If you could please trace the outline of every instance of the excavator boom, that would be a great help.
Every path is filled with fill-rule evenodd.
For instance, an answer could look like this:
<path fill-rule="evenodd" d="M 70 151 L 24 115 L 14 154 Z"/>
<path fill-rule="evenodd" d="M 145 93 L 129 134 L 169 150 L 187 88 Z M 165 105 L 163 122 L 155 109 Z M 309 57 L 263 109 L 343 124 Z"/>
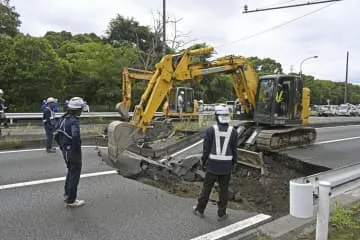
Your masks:
<path fill-rule="evenodd" d="M 149 83 L 143 95 L 139 104 L 135 107 L 134 116 L 132 120 L 132 124 L 140 128 L 145 132 L 147 127 L 151 122 L 157 109 L 163 101 L 172 85 L 172 81 L 187 81 L 208 75 L 221 73 L 230 74 L 233 80 L 233 84 L 237 97 L 241 104 L 245 105 L 246 113 L 255 107 L 255 98 L 257 86 L 257 76 L 252 67 L 246 59 L 242 57 L 228 56 L 230 57 L 219 58 L 212 62 L 204 64 L 192 64 L 192 57 L 199 54 L 207 54 L 212 52 L 213 48 L 210 47 L 201 49 L 185 51 L 178 55 L 166 55 L 156 66 L 156 70 Z"/>

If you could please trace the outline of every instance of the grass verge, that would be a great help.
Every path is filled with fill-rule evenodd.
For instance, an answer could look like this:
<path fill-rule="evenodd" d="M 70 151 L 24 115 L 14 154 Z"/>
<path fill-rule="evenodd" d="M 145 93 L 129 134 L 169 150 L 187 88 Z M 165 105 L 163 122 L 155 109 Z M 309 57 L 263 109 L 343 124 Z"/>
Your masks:
<path fill-rule="evenodd" d="M 16 149 L 23 148 L 23 142 L 19 139 L 10 139 L 6 140 L 0 140 L 0 150 L 12 149 Z"/>
<path fill-rule="evenodd" d="M 335 203 L 335 207 L 330 217 L 329 228 L 329 233 L 328 240 L 356 240 L 360 239 L 360 201 L 358 201 L 346 207 L 341 206 L 339 203 Z M 305 234 L 301 234 L 294 239 L 298 240 L 310 240 L 315 239 L 316 235 L 316 228 L 312 232 Z"/>
<path fill-rule="evenodd" d="M 182 121 L 180 122 L 173 122 L 174 131 L 175 130 L 184 130 L 182 131 L 191 130 L 198 130 L 203 128 L 207 126 L 206 122 L 201 122 L 199 125 L 199 122 L 195 121 Z"/>

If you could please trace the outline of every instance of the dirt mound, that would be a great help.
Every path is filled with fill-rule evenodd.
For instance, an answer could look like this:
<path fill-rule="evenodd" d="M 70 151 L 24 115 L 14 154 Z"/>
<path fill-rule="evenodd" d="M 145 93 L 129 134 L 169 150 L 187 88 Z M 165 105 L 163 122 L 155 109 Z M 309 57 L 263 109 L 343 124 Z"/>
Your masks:
<path fill-rule="evenodd" d="M 275 217 L 283 216 L 289 213 L 289 181 L 292 179 L 312 174 L 323 170 L 295 160 L 289 159 L 283 156 L 275 155 L 268 155 L 264 157 L 265 166 L 268 172 L 267 176 L 261 176 L 260 171 L 246 166 L 238 165 L 236 171 L 233 175 L 230 183 L 229 208 L 265 213 Z M 183 197 L 197 198 L 201 189 L 202 182 L 190 182 L 182 181 L 174 176 L 164 172 L 155 172 L 153 171 L 137 179 L 142 182 L 164 190 L 170 193 Z M 215 203 L 218 199 L 217 191 L 217 187 L 215 187 L 209 200 Z"/>

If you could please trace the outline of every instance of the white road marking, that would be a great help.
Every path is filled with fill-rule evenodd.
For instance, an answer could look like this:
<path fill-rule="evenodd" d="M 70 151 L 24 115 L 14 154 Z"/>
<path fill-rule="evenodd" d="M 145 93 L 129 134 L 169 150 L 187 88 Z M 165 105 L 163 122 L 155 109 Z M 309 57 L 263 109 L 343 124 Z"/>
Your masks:
<path fill-rule="evenodd" d="M 35 149 L 28 149 L 16 150 L 4 151 L 0 151 L 0 155 L 3 154 L 20 153 L 28 152 L 45 151 L 45 148 L 37 148 Z M 82 146 L 82 148 L 97 148 L 95 147 L 102 149 L 108 148 L 106 147 L 101 147 L 93 145 L 84 145 L 86 146 Z M 55 148 L 58 150 L 59 150 L 59 148 Z"/>
<path fill-rule="evenodd" d="M 259 214 L 244 220 L 235 223 L 209 233 L 196 237 L 190 240 L 215 240 L 220 239 L 246 229 L 247 228 L 265 221 L 271 218 L 271 216 L 263 214 Z"/>
<path fill-rule="evenodd" d="M 45 148 L 40 148 L 36 149 L 28 149 L 18 150 L 4 151 L 0 151 L 0 155 L 5 154 L 17 153 L 32 152 L 41 151 L 45 151 Z M 318 142 L 315 142 L 314 145 L 319 145 L 323 144 L 339 142 L 343 141 L 347 141 L 351 140 L 360 139 L 360 135 L 356 137 L 345 138 L 330 140 Z M 203 140 L 199 140 L 199 141 L 190 146 L 189 146 L 184 149 L 180 150 L 180 151 L 173 154 L 173 156 L 175 156 L 203 142 Z M 96 147 L 100 149 L 107 149 L 107 147 L 103 147 L 92 145 L 84 145 L 86 146 L 82 146 L 82 148 L 96 148 Z"/>
<path fill-rule="evenodd" d="M 360 136 L 356 136 L 358 137 L 353 137 L 340 139 L 330 140 L 319 142 L 313 143 L 316 145 L 331 143 L 339 142 L 343 141 L 347 141 L 351 140 L 360 139 Z"/>
<path fill-rule="evenodd" d="M 356 127 L 360 127 L 360 125 L 345 125 L 341 126 L 334 126 L 326 127 L 322 127 L 314 128 L 318 130 L 324 129 L 324 130 L 328 129 L 339 128 Z"/>
<path fill-rule="evenodd" d="M 16 183 L 12 184 L 0 185 L 0 190 L 11 189 L 22 187 L 38 185 L 48 183 L 63 181 L 65 180 L 65 177 L 57 177 L 59 178 L 54 178 L 46 179 L 31 181 Z M 79 177 L 81 178 L 85 178 L 97 176 L 109 175 L 117 173 L 117 171 L 113 170 L 109 171 L 105 171 L 92 173 L 83 174 Z"/>

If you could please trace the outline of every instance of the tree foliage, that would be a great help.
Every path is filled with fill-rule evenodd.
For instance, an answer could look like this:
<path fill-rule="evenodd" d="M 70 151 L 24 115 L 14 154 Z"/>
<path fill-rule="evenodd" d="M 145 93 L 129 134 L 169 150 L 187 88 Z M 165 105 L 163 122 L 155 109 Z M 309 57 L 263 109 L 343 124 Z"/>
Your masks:
<path fill-rule="evenodd" d="M 139 49 L 139 61 L 137 65 L 141 68 L 146 69 L 151 69 L 155 63 L 159 61 L 161 57 L 162 46 L 161 37 L 161 26 L 156 21 L 153 27 L 154 32 L 149 26 L 142 26 L 136 21 L 132 18 L 125 18 L 118 14 L 115 19 L 112 19 L 109 24 L 107 31 L 107 38 L 106 40 L 114 46 L 124 46 L 135 47 Z"/>
<path fill-rule="evenodd" d="M 19 19 L 20 15 L 15 11 L 15 7 L 11 6 L 10 5 L 9 0 L 0 0 L 0 35 L 6 35 L 12 37 L 16 36 L 18 33 L 18 27 L 20 26 L 21 22 Z"/>
<path fill-rule="evenodd" d="M 0 0 L 0 86 L 4 91 L 10 111 L 39 111 L 40 99 L 51 96 L 58 98 L 61 102 L 73 96 L 82 96 L 92 105 L 104 105 L 113 106 L 121 100 L 121 74 L 124 67 L 131 67 L 154 70 L 155 64 L 162 58 L 161 27 L 159 21 L 155 19 L 152 27 L 142 25 L 133 18 L 128 18 L 118 15 L 109 22 L 105 37 L 98 36 L 94 33 L 73 34 L 67 31 L 54 32 L 49 30 L 43 37 L 34 37 L 20 33 L 18 29 L 20 25 L 19 15 L 7 0 Z M 193 88 L 197 99 L 202 99 L 207 103 L 221 102 L 236 99 L 231 80 L 228 75 L 216 74 L 185 82 L 175 82 L 175 86 L 189 86 Z M 319 80 L 312 76 L 304 75 L 304 86 L 311 88 L 311 104 L 326 104 L 328 99 L 333 104 L 339 104 L 343 103 L 344 84 L 327 80 Z M 282 65 L 274 59 L 266 58 L 250 57 L 248 58 L 260 76 L 277 72 L 282 73 Z M 135 81 L 133 88 L 133 104 L 138 102 L 146 87 L 147 81 Z M 360 103 L 360 86 L 349 84 L 349 103 Z M 213 55 L 209 54 L 205 56 L 195 56 L 192 64 L 206 64 Z M 174 53 L 180 50 L 182 45 L 174 44 L 175 37 L 167 48 L 167 53 Z M 193 49 L 207 47 L 207 43 L 197 43 L 189 48 Z"/>

